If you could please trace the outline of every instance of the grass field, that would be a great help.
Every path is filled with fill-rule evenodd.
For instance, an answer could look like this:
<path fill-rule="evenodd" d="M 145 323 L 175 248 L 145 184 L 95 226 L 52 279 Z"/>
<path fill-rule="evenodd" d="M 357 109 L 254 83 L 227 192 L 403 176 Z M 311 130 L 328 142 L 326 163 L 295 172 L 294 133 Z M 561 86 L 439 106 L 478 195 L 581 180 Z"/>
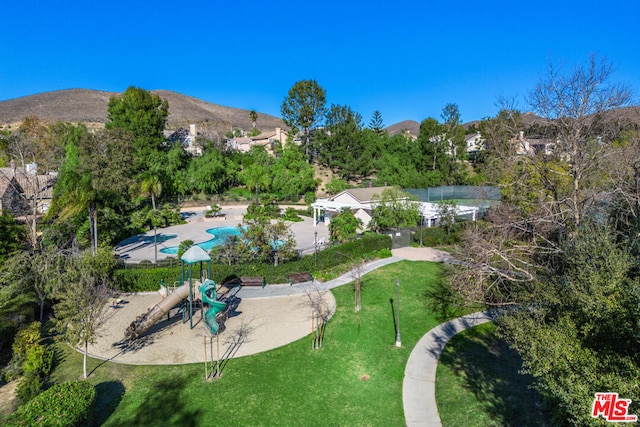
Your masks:
<path fill-rule="evenodd" d="M 518 374 L 521 367 L 521 360 L 518 354 L 496 335 L 494 324 L 484 324 L 468 330 L 453 337 L 444 349 L 438 364 L 436 387 L 436 399 L 443 426 L 542 426 L 551 425 L 551 419 L 543 410 L 541 397 L 530 386 L 533 380 L 531 376 Z"/>

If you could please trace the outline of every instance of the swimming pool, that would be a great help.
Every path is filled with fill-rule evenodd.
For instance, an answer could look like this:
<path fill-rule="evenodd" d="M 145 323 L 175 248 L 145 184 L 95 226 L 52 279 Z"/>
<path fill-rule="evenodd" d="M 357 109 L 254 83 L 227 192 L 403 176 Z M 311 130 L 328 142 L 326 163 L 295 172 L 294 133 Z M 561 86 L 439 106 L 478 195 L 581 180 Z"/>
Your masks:
<path fill-rule="evenodd" d="M 205 232 L 214 236 L 213 238 L 204 242 L 199 243 L 195 244 L 208 252 L 214 247 L 224 244 L 228 236 L 241 236 L 242 233 L 238 227 L 214 227 L 216 228 L 207 229 Z M 178 253 L 178 246 L 169 247 L 160 249 L 160 252 L 174 255 Z"/>

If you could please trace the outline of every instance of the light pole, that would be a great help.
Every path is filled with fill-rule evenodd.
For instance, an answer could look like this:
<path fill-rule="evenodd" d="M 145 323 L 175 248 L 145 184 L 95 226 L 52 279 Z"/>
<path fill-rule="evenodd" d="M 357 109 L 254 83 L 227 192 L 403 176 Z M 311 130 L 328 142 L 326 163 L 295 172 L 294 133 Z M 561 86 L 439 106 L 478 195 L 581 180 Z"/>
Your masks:
<path fill-rule="evenodd" d="M 154 224 L 154 263 L 157 264 L 157 228 Z"/>
<path fill-rule="evenodd" d="M 316 271 L 317 269 L 317 260 L 318 256 L 317 251 L 318 253 L 317 244 L 317 230 L 315 230 L 314 233 L 314 251 L 315 267 Z"/>
<path fill-rule="evenodd" d="M 399 279 L 396 279 L 396 290 L 397 312 L 397 321 L 396 340 L 396 344 L 395 342 L 396 347 L 401 347 L 402 345 L 401 341 L 400 322 L 400 284 Z"/>

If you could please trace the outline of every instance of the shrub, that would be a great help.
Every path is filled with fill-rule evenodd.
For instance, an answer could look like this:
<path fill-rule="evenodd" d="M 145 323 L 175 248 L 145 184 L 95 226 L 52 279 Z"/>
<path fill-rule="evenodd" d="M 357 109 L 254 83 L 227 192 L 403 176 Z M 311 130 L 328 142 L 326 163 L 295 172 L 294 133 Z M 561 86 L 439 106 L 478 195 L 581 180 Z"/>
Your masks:
<path fill-rule="evenodd" d="M 316 194 L 313 192 L 306 192 L 304 196 L 304 200 L 305 204 L 310 205 L 315 202 L 316 202 L 317 198 Z"/>
<path fill-rule="evenodd" d="M 383 248 L 378 251 L 378 258 L 388 258 L 392 256 L 392 253 L 390 249 L 388 248 Z"/>
<path fill-rule="evenodd" d="M 295 208 L 291 207 L 287 207 L 285 211 L 282 216 L 284 220 L 298 222 L 302 221 L 302 219 L 298 217 L 298 212 Z"/>
<path fill-rule="evenodd" d="M 94 386 L 87 382 L 74 381 L 55 385 L 21 406 L 5 420 L 5 426 L 30 426 L 34 425 L 51 426 L 85 426 L 89 424 L 95 401 L 96 393 Z"/>
<path fill-rule="evenodd" d="M 461 241 L 460 234 L 464 224 L 459 222 L 454 224 L 448 233 L 444 227 L 438 227 L 422 228 L 422 242 L 423 246 L 433 247 L 437 246 L 457 244 Z M 413 237 L 414 244 L 420 244 L 420 230 L 417 230 Z"/>
<path fill-rule="evenodd" d="M 331 269 L 342 264 L 349 265 L 355 260 L 362 259 L 368 260 L 383 256 L 390 257 L 391 240 L 389 236 L 372 233 L 367 233 L 357 240 L 341 245 L 336 245 L 318 252 L 318 259 L 316 264 L 315 254 L 306 255 L 296 260 L 282 263 L 276 267 L 269 263 L 265 264 L 255 263 L 243 263 L 231 265 L 217 264 L 211 264 L 211 279 L 217 280 L 234 275 L 239 277 L 244 276 L 264 276 L 267 282 L 271 284 L 288 282 L 288 278 L 291 273 L 304 271 L 315 272 L 324 269 Z M 156 291 L 159 287 L 160 280 L 169 285 L 180 279 L 181 269 L 179 265 L 173 268 L 129 268 L 116 271 L 114 276 L 117 287 L 120 291 L 127 292 Z M 200 273 L 198 269 L 194 264 L 193 277 L 199 277 Z"/>
<path fill-rule="evenodd" d="M 39 394 L 43 384 L 41 379 L 37 372 L 29 372 L 24 375 L 21 379 L 16 389 L 16 395 L 19 401 L 23 404 L 28 402 Z"/>
<path fill-rule="evenodd" d="M 40 322 L 34 322 L 18 332 L 12 347 L 13 351 L 12 359 L 7 370 L 5 370 L 5 375 L 8 380 L 17 378 L 20 374 L 24 374 L 16 391 L 17 395 L 21 402 L 26 402 L 35 396 L 39 393 L 43 383 L 43 379 L 46 379 L 52 368 L 54 353 L 52 348 L 42 343 L 40 328 Z"/>

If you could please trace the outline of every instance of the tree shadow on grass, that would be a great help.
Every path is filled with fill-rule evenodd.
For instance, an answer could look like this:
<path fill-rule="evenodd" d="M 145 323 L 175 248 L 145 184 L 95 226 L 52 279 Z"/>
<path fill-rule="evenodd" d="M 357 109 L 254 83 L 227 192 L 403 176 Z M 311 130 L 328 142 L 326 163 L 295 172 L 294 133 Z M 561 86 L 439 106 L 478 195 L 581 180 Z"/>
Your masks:
<path fill-rule="evenodd" d="M 101 426 L 117 408 L 125 393 L 125 386 L 119 381 L 109 381 L 96 384 L 96 401 L 91 424 L 93 426 Z"/>
<path fill-rule="evenodd" d="M 490 418 L 500 426 L 547 426 L 552 425 L 550 414 L 544 412 L 544 403 L 542 397 L 531 386 L 534 377 L 520 373 L 522 362 L 520 356 L 496 335 L 493 328 L 474 328 L 454 337 L 447 345 L 441 355 L 439 362 L 451 369 L 455 375 L 462 378 L 463 386 L 474 394 L 477 400 L 482 403 Z"/>
<path fill-rule="evenodd" d="M 119 420 L 119 425 L 142 426 L 167 426 L 172 425 L 188 427 L 202 425 L 201 419 L 203 414 L 202 409 L 190 409 L 189 397 L 185 391 L 185 389 L 192 380 L 185 375 L 178 375 L 159 379 L 149 385 L 149 390 L 144 397 L 141 404 L 137 407 L 131 419 L 125 420 Z"/>

